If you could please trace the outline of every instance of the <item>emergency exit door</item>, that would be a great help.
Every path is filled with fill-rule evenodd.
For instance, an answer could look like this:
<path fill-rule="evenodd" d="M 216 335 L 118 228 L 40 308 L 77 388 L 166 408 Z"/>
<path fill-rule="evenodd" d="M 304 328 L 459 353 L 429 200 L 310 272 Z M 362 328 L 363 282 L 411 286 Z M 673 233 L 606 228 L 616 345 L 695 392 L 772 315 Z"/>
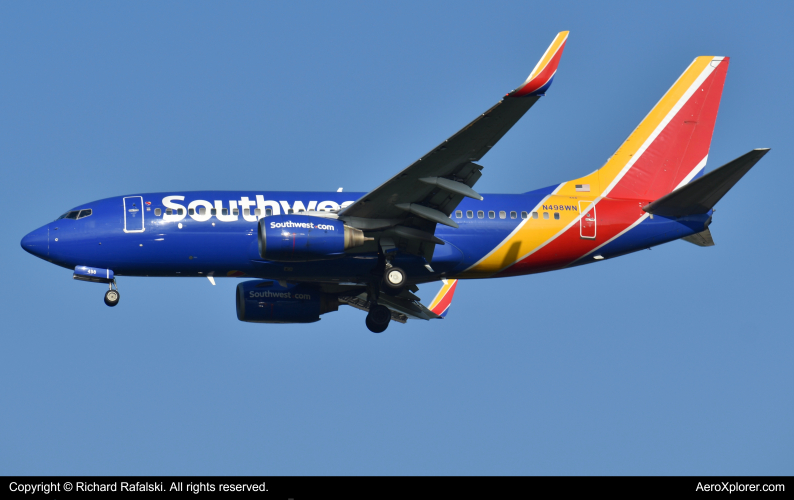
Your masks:
<path fill-rule="evenodd" d="M 143 201 L 141 196 L 134 196 L 132 197 L 126 197 L 123 199 L 124 217 L 124 232 L 128 233 L 143 232 L 144 230 L 144 218 Z"/>
<path fill-rule="evenodd" d="M 580 237 L 583 239 L 595 239 L 596 237 L 597 223 L 595 202 L 591 201 L 579 201 L 579 211 L 583 214 L 580 220 Z"/>

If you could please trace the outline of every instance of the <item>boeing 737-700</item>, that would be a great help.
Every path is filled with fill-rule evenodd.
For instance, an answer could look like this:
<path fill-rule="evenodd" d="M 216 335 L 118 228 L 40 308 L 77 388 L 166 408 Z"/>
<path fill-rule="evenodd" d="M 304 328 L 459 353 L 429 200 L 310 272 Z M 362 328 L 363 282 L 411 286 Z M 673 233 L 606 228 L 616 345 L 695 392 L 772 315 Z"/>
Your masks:
<path fill-rule="evenodd" d="M 121 298 L 115 281 L 119 276 L 206 277 L 213 283 L 217 277 L 251 278 L 236 285 L 236 311 L 240 321 L 267 323 L 305 323 L 318 321 L 321 315 L 347 305 L 367 312 L 366 325 L 373 332 L 383 332 L 392 321 L 441 319 L 447 314 L 458 280 L 520 276 L 598 262 L 679 239 L 702 246 L 714 245 L 710 231 L 714 206 L 768 150 L 756 149 L 703 175 L 729 61 L 727 57 L 702 56 L 695 59 L 625 141 L 601 168 L 583 177 L 521 194 L 478 194 L 473 188 L 484 172 L 479 161 L 548 90 L 557 71 L 569 32 L 559 32 L 525 82 L 444 142 L 369 193 L 270 192 L 258 190 L 144 193 L 108 198 L 77 206 L 21 239 L 23 250 L 73 272 L 73 279 L 106 284 L 105 304 L 115 307 Z M 442 286 L 432 303 L 425 307 L 416 295 L 418 285 L 441 281 Z"/>

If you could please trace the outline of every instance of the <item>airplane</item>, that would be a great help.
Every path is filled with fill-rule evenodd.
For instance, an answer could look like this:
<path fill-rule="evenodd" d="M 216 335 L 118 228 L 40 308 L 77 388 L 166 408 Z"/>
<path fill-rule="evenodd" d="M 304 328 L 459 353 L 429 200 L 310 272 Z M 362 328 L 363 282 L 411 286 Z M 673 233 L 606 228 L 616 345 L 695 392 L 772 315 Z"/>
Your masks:
<path fill-rule="evenodd" d="M 72 271 L 75 280 L 107 284 L 104 302 L 112 307 L 119 303 L 118 276 L 205 277 L 214 285 L 218 277 L 252 278 L 237 284 L 235 301 L 238 320 L 259 323 L 311 323 L 344 305 L 365 311 L 368 330 L 383 333 L 390 323 L 445 318 L 459 280 L 511 277 L 550 271 L 599 262 L 679 239 L 701 246 L 714 245 L 710 229 L 715 205 L 770 149 L 755 149 L 704 175 L 712 135 L 730 58 L 698 56 L 602 167 L 583 177 L 521 194 L 478 194 L 473 188 L 485 170 L 478 162 L 551 87 L 568 37 L 565 30 L 557 35 L 523 84 L 422 157 L 369 193 L 319 192 L 217 191 L 142 193 L 112 197 L 80 205 L 22 238 L 21 245 L 26 252 Z M 420 284 L 443 283 L 434 300 L 426 307 L 415 294 Z"/>

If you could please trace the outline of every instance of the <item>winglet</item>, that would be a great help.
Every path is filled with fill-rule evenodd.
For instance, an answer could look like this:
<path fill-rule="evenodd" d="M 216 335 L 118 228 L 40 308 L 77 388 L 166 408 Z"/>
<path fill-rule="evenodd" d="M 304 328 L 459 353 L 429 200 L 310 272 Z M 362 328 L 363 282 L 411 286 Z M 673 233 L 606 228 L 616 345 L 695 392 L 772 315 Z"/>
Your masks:
<path fill-rule="evenodd" d="M 518 88 L 509 93 L 508 96 L 512 97 L 533 96 L 539 96 L 544 95 L 546 91 L 550 86 L 558 67 L 559 63 L 569 32 L 564 30 L 558 34 L 530 74 L 526 81 Z"/>
<path fill-rule="evenodd" d="M 454 279 L 449 280 L 443 280 L 443 285 L 433 300 L 429 307 L 432 312 L 443 318 L 447 313 L 451 304 L 458 280 Z"/>

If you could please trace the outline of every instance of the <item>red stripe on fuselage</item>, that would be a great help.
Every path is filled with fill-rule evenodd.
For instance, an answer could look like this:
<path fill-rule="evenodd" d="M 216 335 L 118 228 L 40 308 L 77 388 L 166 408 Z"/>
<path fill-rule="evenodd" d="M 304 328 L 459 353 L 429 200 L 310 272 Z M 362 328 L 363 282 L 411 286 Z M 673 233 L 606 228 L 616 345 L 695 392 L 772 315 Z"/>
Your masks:
<path fill-rule="evenodd" d="M 502 277 L 545 272 L 566 267 L 608 241 L 636 222 L 644 213 L 641 208 L 648 201 L 602 199 L 596 205 L 596 239 L 583 239 L 580 235 L 580 222 L 578 221 L 561 235 L 539 250 L 496 275 L 496 277 Z"/>

